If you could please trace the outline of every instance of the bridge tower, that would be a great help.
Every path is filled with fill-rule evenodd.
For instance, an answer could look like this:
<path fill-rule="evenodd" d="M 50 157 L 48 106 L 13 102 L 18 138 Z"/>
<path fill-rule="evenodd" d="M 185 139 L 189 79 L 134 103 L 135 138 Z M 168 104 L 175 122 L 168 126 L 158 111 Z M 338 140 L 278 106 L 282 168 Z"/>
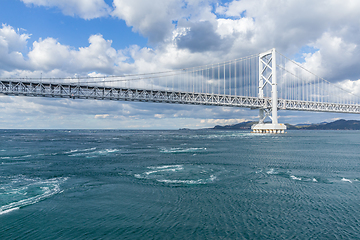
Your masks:
<path fill-rule="evenodd" d="M 284 133 L 286 129 L 286 125 L 278 123 L 278 118 L 277 114 L 278 106 L 277 82 L 276 69 L 276 52 L 275 48 L 274 48 L 266 52 L 259 54 L 259 90 L 258 97 L 264 102 L 264 106 L 259 109 L 259 123 L 252 126 L 253 133 Z M 264 95 L 264 89 L 267 85 L 271 85 L 271 105 L 267 106 L 267 102 Z M 265 119 L 268 117 L 271 119 L 272 123 L 265 123 Z"/>

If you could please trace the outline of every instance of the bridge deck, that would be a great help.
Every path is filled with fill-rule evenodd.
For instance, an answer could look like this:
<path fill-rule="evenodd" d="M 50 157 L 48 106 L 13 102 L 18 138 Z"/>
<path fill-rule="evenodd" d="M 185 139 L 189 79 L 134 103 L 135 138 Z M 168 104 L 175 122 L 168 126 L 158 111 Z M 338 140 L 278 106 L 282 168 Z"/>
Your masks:
<path fill-rule="evenodd" d="M 62 83 L 60 84 L 20 81 L 0 80 L 0 94 L 17 96 L 42 97 L 58 98 L 89 99 L 105 100 L 128 101 L 155 102 L 164 103 L 189 104 L 223 106 L 236 107 L 242 107 L 256 109 L 262 108 L 266 109 L 270 109 L 272 105 L 272 98 L 264 98 L 241 96 L 223 95 L 219 94 L 199 93 L 173 91 L 126 88 L 107 87 L 71 84 Z M 278 109 L 287 110 L 347 113 L 351 113 L 360 114 L 360 105 L 354 104 L 339 104 L 320 102 L 299 101 L 295 100 L 278 99 Z"/>

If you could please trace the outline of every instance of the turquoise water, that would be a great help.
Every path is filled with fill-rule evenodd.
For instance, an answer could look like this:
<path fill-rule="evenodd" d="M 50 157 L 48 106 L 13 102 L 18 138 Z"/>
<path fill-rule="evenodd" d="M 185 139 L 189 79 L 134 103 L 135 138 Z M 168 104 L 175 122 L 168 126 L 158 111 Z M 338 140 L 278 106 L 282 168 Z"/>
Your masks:
<path fill-rule="evenodd" d="M 290 131 L 282 135 L 264 135 L 235 131 L 106 131 L 0 130 L 0 239 L 360 239 L 360 131 Z"/>

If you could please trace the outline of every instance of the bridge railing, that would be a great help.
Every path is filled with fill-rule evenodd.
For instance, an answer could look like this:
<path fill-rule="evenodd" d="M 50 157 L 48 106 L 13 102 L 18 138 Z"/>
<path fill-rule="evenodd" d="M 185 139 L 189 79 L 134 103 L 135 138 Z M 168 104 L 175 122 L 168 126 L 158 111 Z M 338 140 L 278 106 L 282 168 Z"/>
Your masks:
<path fill-rule="evenodd" d="M 94 91 L 85 88 L 111 88 L 137 90 L 147 90 L 163 92 L 183 93 L 204 94 L 204 96 L 212 95 L 234 97 L 257 98 L 259 93 L 259 54 L 250 56 L 225 62 L 164 72 L 137 74 L 133 74 L 118 76 L 88 76 L 84 77 L 80 76 L 64 78 L 7 78 L 0 79 L 0 81 L 11 81 L 19 83 L 26 83 L 40 84 L 37 91 L 41 91 L 41 84 L 54 85 L 71 86 L 75 92 L 77 86 L 81 86 L 81 91 Z M 307 70 L 300 64 L 293 61 L 278 53 L 276 54 L 277 72 L 277 88 L 279 101 L 286 100 L 291 104 L 287 106 L 296 106 L 295 102 L 302 103 L 328 103 L 352 105 L 360 105 L 360 97 L 350 89 L 343 89 L 339 84 L 335 84 L 319 77 Z M 264 87 L 264 99 L 271 99 L 271 85 Z M 29 91 L 27 88 L 23 91 Z M 22 88 L 21 84 L 18 87 Z"/>

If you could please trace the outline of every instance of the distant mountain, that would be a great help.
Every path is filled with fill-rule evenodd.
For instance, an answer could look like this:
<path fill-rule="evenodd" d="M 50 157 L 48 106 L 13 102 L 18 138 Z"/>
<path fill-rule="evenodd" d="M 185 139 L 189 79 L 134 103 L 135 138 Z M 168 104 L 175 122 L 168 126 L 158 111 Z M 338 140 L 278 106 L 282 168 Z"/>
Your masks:
<path fill-rule="evenodd" d="M 312 124 L 305 126 L 294 126 L 298 129 L 315 130 L 360 130 L 360 121 L 354 120 L 347 120 L 341 119 L 336 121 L 328 123 Z"/>
<path fill-rule="evenodd" d="M 240 130 L 251 129 L 251 127 L 252 125 L 258 123 L 253 121 L 247 121 L 249 122 L 244 122 L 232 125 L 227 125 L 223 126 L 217 125 L 210 129 L 219 130 Z"/>
<path fill-rule="evenodd" d="M 347 120 L 341 119 L 330 123 L 324 122 L 317 124 L 300 124 L 296 125 L 284 124 L 286 125 L 288 130 L 360 130 L 360 121 L 354 120 Z M 253 124 L 254 124 L 258 123 L 253 121 L 247 121 L 249 122 L 244 122 L 232 125 L 227 125 L 223 126 L 217 125 L 214 127 L 209 129 L 220 130 L 249 130 Z"/>

